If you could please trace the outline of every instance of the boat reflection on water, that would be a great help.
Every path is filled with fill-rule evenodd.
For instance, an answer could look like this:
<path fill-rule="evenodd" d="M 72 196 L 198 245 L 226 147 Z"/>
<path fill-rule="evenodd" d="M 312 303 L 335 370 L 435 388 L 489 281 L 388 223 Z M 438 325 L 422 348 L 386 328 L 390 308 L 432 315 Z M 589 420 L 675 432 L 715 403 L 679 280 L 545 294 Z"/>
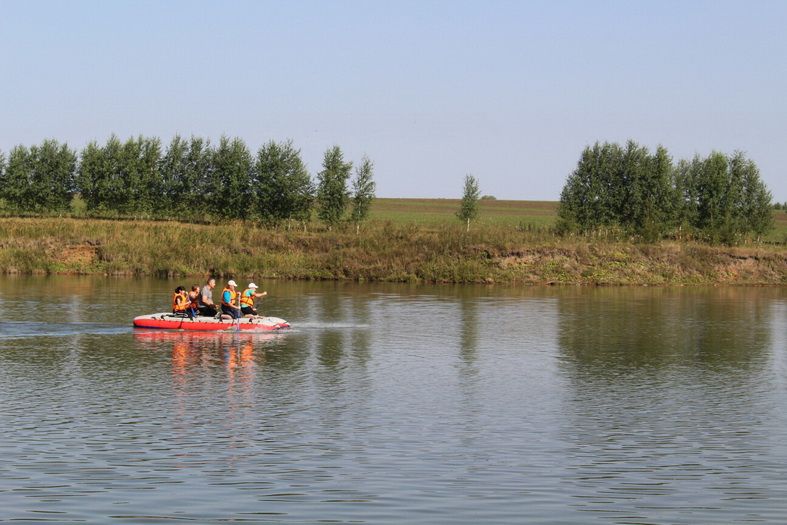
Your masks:
<path fill-rule="evenodd" d="M 187 435 L 202 424 L 200 420 L 206 410 L 203 401 L 205 391 L 215 390 L 217 385 L 224 384 L 227 389 L 221 388 L 222 395 L 212 398 L 215 402 L 213 408 L 219 411 L 229 429 L 243 421 L 255 421 L 257 416 L 249 412 L 255 405 L 255 400 L 265 389 L 268 372 L 265 366 L 268 352 L 278 347 L 284 335 L 276 332 L 256 333 L 176 332 L 136 330 L 133 336 L 139 347 L 157 354 L 162 351 L 171 352 L 171 414 L 175 427 Z M 238 428 L 234 428 L 233 433 L 239 438 Z"/>
<path fill-rule="evenodd" d="M 231 372 L 240 367 L 252 367 L 264 362 L 266 347 L 281 338 L 283 334 L 276 332 L 255 333 L 197 332 L 176 332 L 153 330 L 136 330 L 133 338 L 144 347 L 157 350 L 171 349 L 173 374 L 186 375 L 192 371 L 210 369 L 222 366 Z"/>

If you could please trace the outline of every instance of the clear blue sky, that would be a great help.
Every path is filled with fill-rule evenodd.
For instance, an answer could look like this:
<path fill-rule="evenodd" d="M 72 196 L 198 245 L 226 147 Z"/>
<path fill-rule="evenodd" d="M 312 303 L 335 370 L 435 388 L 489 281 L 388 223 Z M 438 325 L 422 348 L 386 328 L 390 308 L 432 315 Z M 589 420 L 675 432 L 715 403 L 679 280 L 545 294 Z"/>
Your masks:
<path fill-rule="evenodd" d="M 308 1 L 250 2 L 0 1 L 0 151 L 52 137 L 79 148 L 92 139 L 103 141 L 109 136 L 154 135 L 167 142 L 175 133 L 217 138 L 223 134 L 242 137 L 254 149 L 267 140 L 292 138 L 315 174 L 325 148 L 338 143 L 353 161 L 365 153 L 375 162 L 379 196 L 459 197 L 466 172 L 479 178 L 482 192 L 499 198 L 556 200 L 583 147 L 598 140 L 621 141 L 631 138 L 652 148 L 663 143 L 676 158 L 741 149 L 758 163 L 763 178 L 779 201 L 787 201 L 787 1 L 473 1 Z"/>

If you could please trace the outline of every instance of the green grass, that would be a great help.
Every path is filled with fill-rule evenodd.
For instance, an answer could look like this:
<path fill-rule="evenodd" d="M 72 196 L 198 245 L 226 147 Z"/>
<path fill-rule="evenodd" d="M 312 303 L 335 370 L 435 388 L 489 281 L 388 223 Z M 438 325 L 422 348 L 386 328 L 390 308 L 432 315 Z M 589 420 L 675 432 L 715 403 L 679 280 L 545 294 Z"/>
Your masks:
<path fill-rule="evenodd" d="M 787 211 L 783 210 L 774 211 L 774 219 L 775 228 L 766 236 L 766 240 L 772 242 L 779 242 L 787 244 Z"/>
<path fill-rule="evenodd" d="M 411 223 L 428 227 L 434 227 L 459 221 L 455 216 L 460 204 L 460 199 L 421 199 L 399 198 L 377 198 L 374 202 L 370 215 L 370 220 L 389 221 L 399 224 Z M 555 225 L 559 202 L 553 201 L 482 200 L 479 204 L 479 215 L 473 227 L 500 226 L 549 228 Z M 774 210 L 774 229 L 765 236 L 765 242 L 787 244 L 787 213 L 783 210 Z"/>
<path fill-rule="evenodd" d="M 389 221 L 396 223 L 410 223 L 433 227 L 455 222 L 459 222 L 455 215 L 459 207 L 460 199 L 409 199 L 379 198 L 374 201 L 370 214 L 370 220 Z M 482 200 L 479 204 L 479 215 L 474 224 L 480 227 L 489 225 L 517 227 L 528 224 L 540 227 L 552 227 L 557 217 L 558 202 L 538 201 Z"/>
<path fill-rule="evenodd" d="M 371 208 L 368 228 L 374 228 L 383 223 L 389 222 L 395 225 L 415 225 L 426 228 L 433 229 L 460 224 L 455 214 L 460 204 L 460 199 L 390 198 L 376 198 Z M 479 215 L 472 225 L 473 229 L 495 227 L 509 228 L 546 233 L 556 224 L 559 202 L 551 201 L 485 200 L 479 202 Z M 763 240 L 769 243 L 787 244 L 787 213 L 783 210 L 773 210 L 775 228 L 767 234 Z M 323 227 L 315 222 L 309 226 L 309 230 L 318 230 Z M 56 213 L 49 216 L 59 216 L 63 213 Z"/>

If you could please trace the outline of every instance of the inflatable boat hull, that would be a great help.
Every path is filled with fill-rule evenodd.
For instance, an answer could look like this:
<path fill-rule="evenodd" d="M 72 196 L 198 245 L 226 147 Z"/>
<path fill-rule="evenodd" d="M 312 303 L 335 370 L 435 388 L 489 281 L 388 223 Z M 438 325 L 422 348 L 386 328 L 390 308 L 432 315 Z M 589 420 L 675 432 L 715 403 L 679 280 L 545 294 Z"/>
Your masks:
<path fill-rule="evenodd" d="M 170 313 L 156 313 L 135 317 L 133 321 L 134 328 L 199 331 L 212 331 L 216 332 L 229 331 L 242 331 L 246 332 L 278 330 L 291 327 L 288 322 L 280 318 L 268 317 L 243 318 L 239 320 L 219 319 L 212 317 L 202 317 L 198 316 L 191 319 L 174 315 Z"/>

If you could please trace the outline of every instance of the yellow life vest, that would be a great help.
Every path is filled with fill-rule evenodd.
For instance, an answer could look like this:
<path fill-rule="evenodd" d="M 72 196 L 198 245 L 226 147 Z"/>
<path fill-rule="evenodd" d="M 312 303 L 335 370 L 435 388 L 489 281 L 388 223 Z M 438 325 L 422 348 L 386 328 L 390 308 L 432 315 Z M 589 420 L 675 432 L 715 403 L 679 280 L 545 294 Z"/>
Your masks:
<path fill-rule="evenodd" d="M 237 297 L 237 292 L 226 286 L 222 292 L 222 305 L 233 306 L 235 306 L 236 301 Z M 224 293 L 229 291 L 230 295 L 230 301 L 228 304 L 224 299 Z"/>
<path fill-rule="evenodd" d="M 254 306 L 254 297 L 255 291 L 247 288 L 242 294 L 240 300 L 242 305 L 252 307 Z"/>
<path fill-rule="evenodd" d="M 173 294 L 172 305 L 173 312 L 181 312 L 186 311 L 190 303 L 188 296 L 186 292 L 177 292 Z"/>

